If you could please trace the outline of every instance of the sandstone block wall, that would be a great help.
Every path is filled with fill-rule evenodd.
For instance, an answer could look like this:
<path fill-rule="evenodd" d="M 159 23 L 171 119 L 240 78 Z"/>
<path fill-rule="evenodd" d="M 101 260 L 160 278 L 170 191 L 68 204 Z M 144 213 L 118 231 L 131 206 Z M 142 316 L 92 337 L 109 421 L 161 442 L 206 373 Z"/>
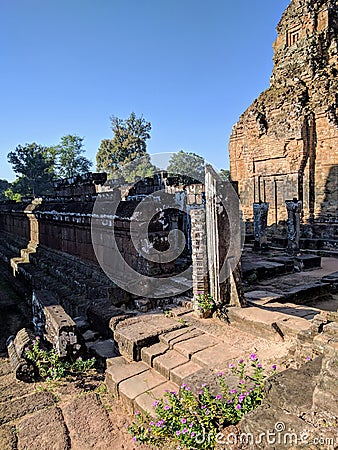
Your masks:
<path fill-rule="evenodd" d="M 285 200 L 295 197 L 303 201 L 304 207 L 303 221 L 338 222 L 337 206 L 338 202 L 338 10 L 338 2 L 331 0 L 292 0 L 277 28 L 278 36 L 274 44 L 274 67 L 269 88 L 259 96 L 240 118 L 238 122 L 233 128 L 229 145 L 231 173 L 232 179 L 238 182 L 238 188 L 246 219 L 253 220 L 253 202 L 263 201 L 269 203 L 269 224 L 278 223 L 286 219 Z"/>

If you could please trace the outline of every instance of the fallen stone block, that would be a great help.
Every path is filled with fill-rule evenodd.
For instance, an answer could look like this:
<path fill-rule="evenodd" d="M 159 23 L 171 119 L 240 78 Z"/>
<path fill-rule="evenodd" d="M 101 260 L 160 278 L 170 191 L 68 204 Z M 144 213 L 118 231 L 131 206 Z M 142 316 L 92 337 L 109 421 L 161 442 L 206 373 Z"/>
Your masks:
<path fill-rule="evenodd" d="M 51 443 L 53 443 L 52 450 L 69 450 L 67 430 L 60 409 L 56 407 L 52 407 L 38 412 L 33 416 L 24 418 L 19 422 L 17 435 L 18 437 L 18 448 L 21 450 L 34 450 L 51 449 Z"/>
<path fill-rule="evenodd" d="M 84 342 L 82 336 L 78 330 L 75 323 L 70 316 L 68 316 L 62 307 L 57 301 L 52 292 L 44 290 L 42 291 L 34 291 L 32 299 L 33 315 L 33 323 L 37 334 L 41 336 L 52 345 L 54 349 L 60 357 L 66 357 L 71 359 L 75 359 L 85 351 Z"/>
<path fill-rule="evenodd" d="M 300 416 L 311 409 L 313 401 L 313 394 L 322 364 L 322 357 L 318 357 L 302 366 L 297 370 L 293 369 L 288 369 L 267 379 L 265 383 L 265 390 L 267 401 L 276 407 L 280 408 L 289 413 Z"/>
<path fill-rule="evenodd" d="M 34 337 L 33 333 L 27 329 L 22 329 L 17 333 L 16 337 L 12 336 L 7 341 L 7 349 L 12 369 L 17 379 L 26 382 L 32 382 L 36 377 L 36 371 L 33 364 L 25 358 L 25 349 L 33 343 Z"/>
<path fill-rule="evenodd" d="M 272 448 L 285 450 L 299 447 L 292 447 L 295 443 L 299 442 L 302 434 L 306 429 L 310 431 L 313 430 L 313 426 L 305 422 L 294 414 L 287 413 L 282 409 L 273 404 L 267 402 L 265 402 L 254 410 L 244 415 L 239 425 L 240 433 L 239 440 L 240 448 L 244 447 L 249 450 L 255 450 L 258 448 L 267 450 Z"/>

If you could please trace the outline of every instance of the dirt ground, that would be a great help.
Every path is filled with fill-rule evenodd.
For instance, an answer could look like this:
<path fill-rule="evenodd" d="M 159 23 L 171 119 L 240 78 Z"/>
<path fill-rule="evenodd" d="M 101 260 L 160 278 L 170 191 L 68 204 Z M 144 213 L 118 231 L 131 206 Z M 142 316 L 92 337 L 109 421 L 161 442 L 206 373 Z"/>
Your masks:
<path fill-rule="evenodd" d="M 0 450 L 7 450 L 132 450 L 136 449 L 145 450 L 151 450 L 149 446 L 136 446 L 127 430 L 132 419 L 123 409 L 120 403 L 112 398 L 106 391 L 103 381 L 103 375 L 95 374 L 80 381 L 45 382 L 28 384 L 16 380 L 11 370 L 8 359 L 0 358 Z"/>

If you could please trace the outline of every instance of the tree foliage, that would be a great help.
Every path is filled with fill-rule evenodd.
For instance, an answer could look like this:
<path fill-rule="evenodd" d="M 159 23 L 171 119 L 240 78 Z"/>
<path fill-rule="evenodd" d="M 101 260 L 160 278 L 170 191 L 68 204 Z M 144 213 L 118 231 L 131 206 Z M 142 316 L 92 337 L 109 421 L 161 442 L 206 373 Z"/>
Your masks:
<path fill-rule="evenodd" d="M 53 172 L 54 161 L 46 147 L 41 146 L 34 142 L 24 146 L 18 145 L 15 150 L 9 153 L 7 157 L 13 168 L 13 171 L 17 174 L 18 178 L 12 186 L 12 190 L 14 194 L 16 193 L 24 195 L 38 196 L 47 194 L 51 192 L 54 173 Z"/>
<path fill-rule="evenodd" d="M 205 162 L 204 158 L 192 152 L 185 152 L 182 150 L 174 154 L 173 154 L 169 161 L 167 169 L 169 176 L 176 177 L 181 182 L 185 184 L 198 183 L 203 183 L 205 178 Z"/>
<path fill-rule="evenodd" d="M 226 169 L 220 169 L 219 174 L 222 180 L 227 181 L 231 181 L 231 179 L 230 170 Z"/>
<path fill-rule="evenodd" d="M 83 138 L 76 135 L 66 135 L 61 138 L 59 145 L 50 148 L 50 152 L 54 155 L 55 161 L 55 172 L 57 177 L 62 178 L 68 178 L 83 174 L 89 171 L 92 165 L 92 162 L 82 155 L 85 151 L 83 147 Z"/>
<path fill-rule="evenodd" d="M 139 159 L 146 155 L 147 140 L 150 139 L 151 123 L 146 121 L 143 116 L 137 117 L 133 111 L 128 118 L 124 120 L 114 116 L 111 117 L 112 130 L 114 134 L 113 139 L 104 139 L 101 143 L 96 156 L 97 170 L 107 172 L 109 178 L 113 178 L 119 175 L 119 170 L 125 165 L 127 165 L 131 162 Z"/>
<path fill-rule="evenodd" d="M 7 198 L 6 193 L 7 192 L 11 185 L 8 181 L 4 179 L 0 179 L 0 199 L 1 201 L 6 199 Z"/>

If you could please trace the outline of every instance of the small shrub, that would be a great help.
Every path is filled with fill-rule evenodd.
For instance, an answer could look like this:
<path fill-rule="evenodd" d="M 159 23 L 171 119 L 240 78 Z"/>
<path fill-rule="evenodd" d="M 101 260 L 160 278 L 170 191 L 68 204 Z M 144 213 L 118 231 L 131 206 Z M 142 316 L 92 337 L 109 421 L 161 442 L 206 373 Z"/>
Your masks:
<path fill-rule="evenodd" d="M 261 404 L 264 394 L 263 387 L 266 374 L 256 355 L 252 354 L 249 359 L 249 365 L 242 358 L 237 365 L 230 364 L 230 369 L 238 378 L 238 386 L 228 387 L 223 373 L 218 373 L 218 380 L 220 388 L 220 396 L 212 396 L 207 385 L 202 385 L 202 389 L 197 396 L 192 393 L 189 387 L 183 384 L 179 392 L 166 392 L 163 400 L 156 400 L 153 405 L 156 415 L 155 420 L 148 414 L 135 413 L 134 423 L 128 428 L 133 437 L 134 442 L 151 444 L 158 448 L 167 448 L 174 443 L 178 448 L 193 449 L 207 449 L 214 448 L 216 436 L 226 426 L 238 423 L 245 413 L 251 411 Z M 276 366 L 272 366 L 272 370 L 276 372 Z"/>
<path fill-rule="evenodd" d="M 31 347 L 28 347 L 25 352 L 25 357 L 31 361 L 36 367 L 41 378 L 48 380 L 58 380 L 67 376 L 77 376 L 82 374 L 93 368 L 96 362 L 95 358 L 85 360 L 80 357 L 78 358 L 72 363 L 65 361 L 58 355 L 54 349 L 49 350 L 44 348 L 41 343 L 40 338 L 36 337 Z"/>
<path fill-rule="evenodd" d="M 215 307 L 215 303 L 211 295 L 209 294 L 198 294 L 194 296 L 194 301 L 197 306 L 197 308 L 200 312 L 205 313 L 212 311 Z"/>

